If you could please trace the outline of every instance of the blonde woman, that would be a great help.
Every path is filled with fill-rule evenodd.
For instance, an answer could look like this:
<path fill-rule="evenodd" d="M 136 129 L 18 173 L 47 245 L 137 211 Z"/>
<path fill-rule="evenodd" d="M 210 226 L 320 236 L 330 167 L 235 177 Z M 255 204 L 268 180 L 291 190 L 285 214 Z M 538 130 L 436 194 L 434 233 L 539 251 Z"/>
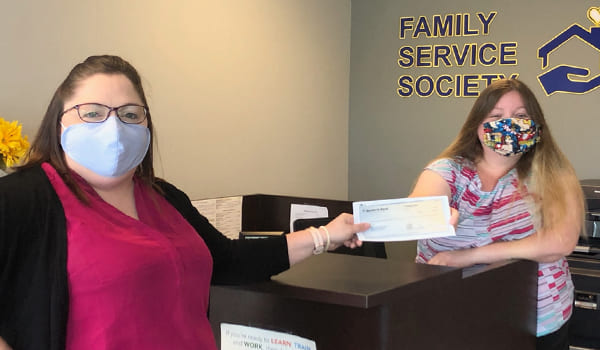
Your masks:
<path fill-rule="evenodd" d="M 418 179 L 410 196 L 447 195 L 452 209 L 452 220 L 456 227 L 456 236 L 418 241 L 416 262 L 461 267 L 477 264 L 485 264 L 513 258 L 538 261 L 537 349 L 568 349 L 568 321 L 572 313 L 573 285 L 565 256 L 571 253 L 577 243 L 583 223 L 584 203 L 580 185 L 574 170 L 553 139 L 540 106 L 531 90 L 519 80 L 507 79 L 493 82 L 479 96 L 454 142 L 426 167 Z"/>

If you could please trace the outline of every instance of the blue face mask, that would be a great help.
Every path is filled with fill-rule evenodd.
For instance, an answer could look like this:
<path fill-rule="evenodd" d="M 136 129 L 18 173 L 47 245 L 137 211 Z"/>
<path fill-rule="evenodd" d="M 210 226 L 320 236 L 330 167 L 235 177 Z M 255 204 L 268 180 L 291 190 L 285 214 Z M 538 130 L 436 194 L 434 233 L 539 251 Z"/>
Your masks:
<path fill-rule="evenodd" d="M 145 156 L 150 144 L 150 131 L 146 126 L 135 124 L 127 124 L 122 122 L 116 117 L 109 117 L 106 121 L 99 123 L 82 123 L 71 125 L 64 130 L 61 136 L 61 144 L 63 149 L 68 156 L 81 165 L 100 175 L 108 177 L 116 177 L 122 175 L 138 166 Z"/>

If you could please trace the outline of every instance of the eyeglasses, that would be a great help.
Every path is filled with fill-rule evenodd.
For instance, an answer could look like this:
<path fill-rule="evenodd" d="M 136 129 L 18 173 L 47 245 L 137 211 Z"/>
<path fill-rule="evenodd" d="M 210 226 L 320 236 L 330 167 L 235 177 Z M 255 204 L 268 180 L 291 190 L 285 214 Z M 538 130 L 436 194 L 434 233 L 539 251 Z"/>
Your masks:
<path fill-rule="evenodd" d="M 116 112 L 116 116 L 123 122 L 129 124 L 140 124 L 145 120 L 148 113 L 148 108 L 144 106 L 133 104 L 128 104 L 117 107 L 111 107 L 97 103 L 85 103 L 76 105 L 64 111 L 61 116 L 74 109 L 77 110 L 79 118 L 86 123 L 100 123 L 105 121 L 113 110 Z"/>

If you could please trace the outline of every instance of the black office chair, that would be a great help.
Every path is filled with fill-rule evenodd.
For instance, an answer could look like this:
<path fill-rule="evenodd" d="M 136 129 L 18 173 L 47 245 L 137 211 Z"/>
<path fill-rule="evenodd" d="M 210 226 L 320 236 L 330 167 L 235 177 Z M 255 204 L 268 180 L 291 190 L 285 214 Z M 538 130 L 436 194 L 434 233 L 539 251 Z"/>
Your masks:
<path fill-rule="evenodd" d="M 384 242 L 363 242 L 363 246 L 353 249 L 349 248 L 345 246 L 341 246 L 330 252 L 331 253 L 345 254 L 352 255 L 372 257 L 387 259 L 387 256 Z M 316 227 L 328 224 L 334 218 L 312 218 L 310 219 L 298 219 L 293 222 L 293 227 L 294 231 L 297 231 L 305 229 L 311 226 Z"/>

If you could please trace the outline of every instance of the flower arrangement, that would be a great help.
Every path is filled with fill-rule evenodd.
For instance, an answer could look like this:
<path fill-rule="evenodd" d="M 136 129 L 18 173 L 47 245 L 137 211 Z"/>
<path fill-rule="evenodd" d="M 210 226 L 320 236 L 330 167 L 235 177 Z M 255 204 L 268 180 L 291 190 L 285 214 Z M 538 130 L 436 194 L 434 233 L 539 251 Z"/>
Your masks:
<path fill-rule="evenodd" d="M 29 146 L 29 143 L 26 136 L 21 136 L 22 129 L 22 125 L 15 121 L 9 122 L 0 117 L 0 169 L 3 170 L 17 164 L 25 154 Z"/>

